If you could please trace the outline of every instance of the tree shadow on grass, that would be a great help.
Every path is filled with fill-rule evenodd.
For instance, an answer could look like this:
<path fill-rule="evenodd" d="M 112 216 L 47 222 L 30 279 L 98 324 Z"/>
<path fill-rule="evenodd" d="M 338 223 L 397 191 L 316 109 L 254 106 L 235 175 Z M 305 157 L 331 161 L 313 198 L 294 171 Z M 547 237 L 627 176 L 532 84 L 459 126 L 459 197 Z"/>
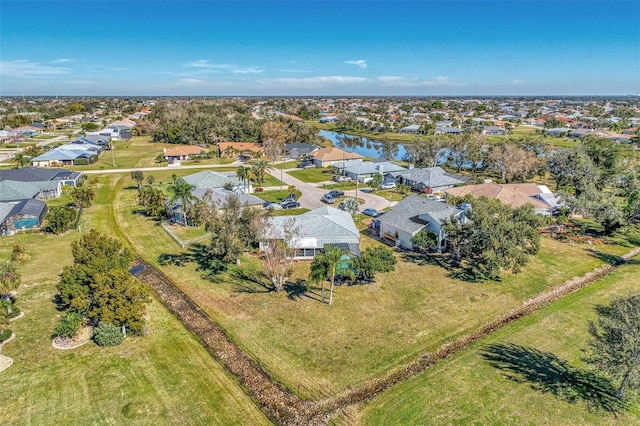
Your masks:
<path fill-rule="evenodd" d="M 203 244 L 192 244 L 187 249 L 187 251 L 175 254 L 171 253 L 163 253 L 159 256 L 158 261 L 162 266 L 170 265 L 179 266 L 183 266 L 187 263 L 196 263 L 198 266 L 198 270 L 207 270 L 210 265 L 210 259 L 207 253 L 207 246 Z"/>
<path fill-rule="evenodd" d="M 622 258 L 618 256 L 606 253 L 596 250 L 590 248 L 585 250 L 592 256 L 606 263 L 613 265 L 618 265 L 624 262 Z"/>
<path fill-rule="evenodd" d="M 483 280 L 475 274 L 471 268 L 465 267 L 448 254 L 430 253 L 422 253 L 407 251 L 402 253 L 402 259 L 406 262 L 415 263 L 421 265 L 428 265 L 437 266 L 448 271 L 448 277 L 467 282 L 479 282 Z"/>
<path fill-rule="evenodd" d="M 235 287 L 236 292 L 243 293 L 267 293 L 273 291 L 266 281 L 266 277 L 263 271 L 246 265 L 242 265 L 240 266 L 231 268 L 227 274 L 229 280 Z"/>
<path fill-rule="evenodd" d="M 306 298 L 311 299 L 317 301 L 321 301 L 321 297 L 313 291 L 311 289 L 307 290 L 307 281 L 298 278 L 295 282 L 288 282 L 284 285 L 284 289 L 287 293 L 288 299 L 296 301 L 303 299 L 301 298 Z"/>
<path fill-rule="evenodd" d="M 529 383 L 532 389 L 546 393 L 550 393 L 560 399 L 570 403 L 575 403 L 580 400 L 584 402 L 590 410 L 616 413 L 626 409 L 625 403 L 613 396 L 615 391 L 610 381 L 590 371 L 575 368 L 553 354 L 514 344 L 509 343 L 505 344 L 496 344 L 485 347 L 482 355 L 489 364 L 496 368 L 506 372 L 505 376 L 509 379 L 518 383 Z"/>

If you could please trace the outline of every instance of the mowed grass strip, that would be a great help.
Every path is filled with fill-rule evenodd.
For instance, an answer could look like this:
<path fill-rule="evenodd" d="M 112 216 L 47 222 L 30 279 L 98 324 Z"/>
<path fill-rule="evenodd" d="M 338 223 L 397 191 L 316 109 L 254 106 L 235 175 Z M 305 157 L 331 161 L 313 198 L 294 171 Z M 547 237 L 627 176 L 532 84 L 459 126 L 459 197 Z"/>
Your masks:
<path fill-rule="evenodd" d="M 51 337 L 60 315 L 52 302 L 59 274 L 64 266 L 72 263 L 70 244 L 81 236 L 75 229 L 62 235 L 40 234 L 23 234 L 0 239 L 0 257 L 8 258 L 14 243 L 23 243 L 32 260 L 19 267 L 23 282 L 18 291 L 18 304 L 27 315 L 10 325 L 17 337 L 2 348 L 2 353 L 14 359 L 14 365 L 0 373 L 0 422 L 7 424 L 270 424 L 266 418 L 235 382 L 184 327 L 155 300 L 149 306 L 149 334 L 142 338 L 129 336 L 122 345 L 112 348 L 100 348 L 91 342 L 75 350 L 61 351 L 52 348 Z M 106 176 L 95 183 L 98 188 L 95 205 L 84 210 L 80 224 L 83 233 L 93 226 L 113 236 L 113 222 L 110 215 L 110 204 L 118 182 L 116 176 Z"/>
<path fill-rule="evenodd" d="M 213 280 L 207 279 L 194 261 L 193 252 L 181 250 L 169 237 L 158 231 L 158 225 L 133 211 L 137 210 L 134 190 L 121 191 L 115 204 L 120 226 L 137 250 L 153 263 L 158 264 L 161 257 L 170 261 L 161 269 L 211 316 L 218 321 L 230 336 L 276 378 L 303 397 L 314 398 L 330 396 L 382 375 L 479 327 L 511 309 L 533 295 L 556 286 L 573 277 L 581 275 L 601 265 L 603 260 L 583 246 L 573 246 L 546 238 L 542 239 L 542 250 L 519 275 L 507 276 L 500 282 L 474 283 L 453 279 L 445 268 L 431 264 L 419 256 L 401 257 L 395 272 L 380 275 L 376 284 L 363 286 L 337 286 L 333 307 L 319 303 L 319 288 L 312 286 L 310 294 L 303 291 L 310 264 L 304 261 L 296 264 L 293 282 L 299 281 L 282 294 L 269 292 L 258 258 L 247 257 L 240 268 L 233 267 Z M 602 246 L 598 249 L 620 251 L 616 246 Z M 365 238 L 363 246 L 378 244 Z"/>
<path fill-rule="evenodd" d="M 332 180 L 334 174 L 332 168 L 320 168 L 316 167 L 314 168 L 302 169 L 298 170 L 288 171 L 287 173 L 292 176 L 304 182 L 309 183 L 316 183 L 328 181 Z"/>
<path fill-rule="evenodd" d="M 617 413 L 608 411 L 599 405 L 602 401 L 595 396 L 595 392 L 580 393 L 584 387 L 579 383 L 572 383 L 571 378 L 575 371 L 586 371 L 587 367 L 581 359 L 588 340 L 587 322 L 595 318 L 594 305 L 609 303 L 613 297 L 622 296 L 638 290 L 637 284 L 640 280 L 640 263 L 636 258 L 604 278 L 540 310 L 509 325 L 467 349 L 384 393 L 360 409 L 352 409 L 335 419 L 336 424 L 388 425 L 393 424 L 519 424 L 596 425 L 640 424 L 640 406 L 636 400 L 628 408 Z M 496 353 L 494 347 L 504 351 L 508 355 L 518 355 L 508 369 L 495 368 L 488 360 L 487 353 Z M 565 376 L 557 375 L 558 371 L 566 371 Z"/>

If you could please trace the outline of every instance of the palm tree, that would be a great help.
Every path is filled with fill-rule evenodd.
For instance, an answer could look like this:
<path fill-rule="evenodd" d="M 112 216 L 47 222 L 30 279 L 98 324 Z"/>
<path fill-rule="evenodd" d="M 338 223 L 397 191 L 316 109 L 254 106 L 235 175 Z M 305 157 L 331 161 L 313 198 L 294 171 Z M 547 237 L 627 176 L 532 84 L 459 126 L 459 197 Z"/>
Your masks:
<path fill-rule="evenodd" d="M 177 179 L 173 185 L 169 186 L 170 197 L 169 200 L 170 203 L 175 203 L 176 201 L 180 201 L 182 205 L 183 213 L 183 222 L 186 227 L 187 225 L 187 216 L 189 211 L 190 203 L 198 199 L 191 192 L 196 188 L 182 179 Z"/>
<path fill-rule="evenodd" d="M 243 184 L 246 190 L 246 194 L 250 192 L 251 181 L 255 176 L 253 169 L 249 167 L 239 166 L 236 172 L 237 177 L 243 180 Z"/>
<path fill-rule="evenodd" d="M 263 159 L 256 162 L 253 166 L 254 169 L 261 183 L 264 183 L 264 176 L 265 172 L 269 167 L 269 163 L 268 161 Z"/>
<path fill-rule="evenodd" d="M 21 152 L 15 154 L 11 161 L 12 167 L 15 169 L 20 169 L 29 165 L 30 164 L 30 160 L 28 156 Z"/>
<path fill-rule="evenodd" d="M 325 282 L 329 277 L 330 281 L 330 293 L 328 303 L 330 305 L 332 304 L 335 279 L 337 268 L 343 254 L 342 250 L 334 246 L 325 246 L 325 252 L 315 256 L 310 268 L 309 281 L 317 283 L 322 282 L 322 302 L 325 303 Z"/>

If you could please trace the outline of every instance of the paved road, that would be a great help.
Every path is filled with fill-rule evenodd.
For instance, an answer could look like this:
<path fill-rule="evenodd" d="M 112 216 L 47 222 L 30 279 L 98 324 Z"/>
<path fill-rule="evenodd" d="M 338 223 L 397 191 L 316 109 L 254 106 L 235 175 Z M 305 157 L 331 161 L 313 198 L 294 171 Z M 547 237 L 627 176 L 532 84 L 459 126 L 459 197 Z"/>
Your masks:
<path fill-rule="evenodd" d="M 85 174 L 101 174 L 124 173 L 129 173 L 133 171 L 166 171 L 173 170 L 196 169 L 207 169 L 216 168 L 231 167 L 235 167 L 243 163 L 239 162 L 233 162 L 235 163 L 223 164 L 196 165 L 174 166 L 153 167 L 139 168 L 130 168 L 112 169 L 90 170 L 83 170 L 82 173 Z"/>
<path fill-rule="evenodd" d="M 281 171 L 277 169 L 269 169 L 268 172 L 274 177 L 283 181 L 287 185 L 293 185 L 303 193 L 299 201 L 301 206 L 310 210 L 327 205 L 327 204 L 321 201 L 321 197 L 330 190 L 322 188 L 322 183 L 306 183 L 290 175 L 284 170 L 281 177 Z M 364 200 L 364 204 L 361 204 L 361 210 L 365 208 L 374 208 L 380 211 L 389 206 L 389 201 L 383 197 L 370 193 L 370 188 L 358 189 L 357 198 Z M 345 196 L 356 197 L 356 189 L 345 191 Z M 337 202 L 334 206 L 337 207 Z"/>

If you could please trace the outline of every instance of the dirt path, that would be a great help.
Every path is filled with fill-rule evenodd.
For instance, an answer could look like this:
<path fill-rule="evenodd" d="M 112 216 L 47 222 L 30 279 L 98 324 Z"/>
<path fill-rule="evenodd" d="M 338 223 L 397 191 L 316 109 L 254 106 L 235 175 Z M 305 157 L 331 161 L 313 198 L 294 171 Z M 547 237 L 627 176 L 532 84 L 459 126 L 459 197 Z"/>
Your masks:
<path fill-rule="evenodd" d="M 140 265 L 134 269 L 134 275 L 152 286 L 161 302 L 190 330 L 195 333 L 210 353 L 235 377 L 264 412 L 274 423 L 282 425 L 326 425 L 330 418 L 340 410 L 369 400 L 393 386 L 402 382 L 489 335 L 521 317 L 531 314 L 555 301 L 588 285 L 605 276 L 630 259 L 640 254 L 640 246 L 623 255 L 615 264 L 606 264 L 581 277 L 574 278 L 547 292 L 538 295 L 526 301 L 520 306 L 488 323 L 479 329 L 443 346 L 434 353 L 424 354 L 421 358 L 397 369 L 385 376 L 368 382 L 353 390 L 329 399 L 315 402 L 301 400 L 291 391 L 276 381 L 233 342 L 222 330 L 217 323 L 198 307 L 196 303 L 174 285 L 163 273 L 147 263 L 140 261 Z"/>

